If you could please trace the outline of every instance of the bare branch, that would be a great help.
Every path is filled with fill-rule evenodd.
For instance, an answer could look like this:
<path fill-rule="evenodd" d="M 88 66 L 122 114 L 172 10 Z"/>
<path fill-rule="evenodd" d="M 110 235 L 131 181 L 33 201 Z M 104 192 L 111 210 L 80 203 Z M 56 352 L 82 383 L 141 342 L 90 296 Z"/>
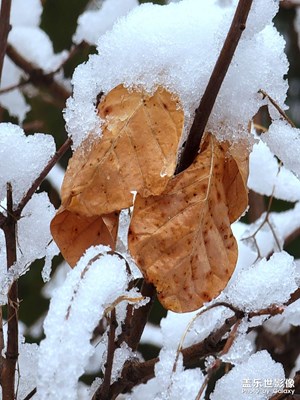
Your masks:
<path fill-rule="evenodd" d="M 116 330 L 117 326 L 116 313 L 115 308 L 111 311 L 110 322 L 110 327 L 108 335 L 107 361 L 106 361 L 104 377 L 102 385 L 98 389 L 93 397 L 93 400 L 109 400 L 109 393 L 114 356 L 116 348 L 115 335 Z"/>
<path fill-rule="evenodd" d="M 200 359 L 209 355 L 218 355 L 224 348 L 227 342 L 226 340 L 223 340 L 224 335 L 229 332 L 234 325 L 246 315 L 243 311 L 233 308 L 235 314 L 231 317 L 227 318 L 224 323 L 220 328 L 213 332 L 205 339 L 201 342 L 180 350 L 183 356 L 183 365 L 187 368 L 192 368 L 199 364 Z M 159 357 L 142 363 L 140 363 L 135 360 L 127 362 L 124 366 L 121 378 L 110 387 L 110 399 L 114 399 L 121 393 L 128 392 L 135 386 L 142 383 L 146 383 L 150 379 L 154 377 L 154 372 L 155 364 L 159 361 Z M 288 305 L 300 298 L 300 289 L 298 289 L 291 297 L 289 301 L 281 307 L 279 306 L 271 306 L 265 309 L 246 314 L 248 318 L 264 315 L 274 316 L 282 313 L 284 309 L 284 306 Z M 221 304 L 227 306 L 226 302 Z"/>
<path fill-rule="evenodd" d="M 26 80 L 20 82 L 16 84 L 6 87 L 2 89 L 0 89 L 0 95 L 3 94 L 7 93 L 13 90 L 18 89 L 30 83 L 30 79 L 26 79 Z"/>
<path fill-rule="evenodd" d="M 237 46 L 241 37 L 242 33 L 245 29 L 248 16 L 253 0 L 239 0 L 239 2 L 230 28 L 223 46 L 202 98 L 201 99 L 199 106 L 196 110 L 195 117 L 178 165 L 176 171 L 177 174 L 183 171 L 192 163 L 198 152 L 201 140 L 203 134 L 220 89 L 227 72 Z"/>
<path fill-rule="evenodd" d="M 3 400 L 10 400 L 15 398 L 15 377 L 16 365 L 18 357 L 18 310 L 19 306 L 18 297 L 18 284 L 15 280 L 8 293 L 7 318 L 7 348 L 1 377 L 2 389 L 2 396 Z M 5 236 L 7 261 L 7 270 L 17 261 L 16 242 L 16 220 L 13 214 L 13 197 L 11 184 L 7 183 L 7 213 L 6 222 L 3 228 Z"/>
<path fill-rule="evenodd" d="M 122 333 L 118 339 L 118 347 L 125 341 L 130 348 L 134 351 L 137 349 L 139 343 L 151 310 L 155 297 L 156 293 L 155 289 L 153 285 L 143 281 L 141 289 L 141 296 L 150 298 L 150 300 L 145 306 L 137 308 L 133 308 L 130 304 L 128 307 L 126 319 L 123 328 Z"/>
<path fill-rule="evenodd" d="M 10 25 L 10 16 L 11 4 L 11 0 L 2 0 L 1 4 L 0 17 L 0 83 L 2 74 L 4 59 L 6 51 L 8 34 L 11 28 Z"/>

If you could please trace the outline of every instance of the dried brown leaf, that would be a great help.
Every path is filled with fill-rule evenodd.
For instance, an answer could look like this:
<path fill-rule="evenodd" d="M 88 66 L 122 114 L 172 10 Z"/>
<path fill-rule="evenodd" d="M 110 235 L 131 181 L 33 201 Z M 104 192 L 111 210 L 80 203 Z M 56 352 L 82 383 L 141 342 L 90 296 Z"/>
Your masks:
<path fill-rule="evenodd" d="M 177 100 L 167 91 L 160 86 L 152 96 L 143 91 L 130 91 L 120 84 L 103 98 L 98 107 L 99 117 L 105 121 L 102 127 L 103 133 L 100 139 L 92 142 L 90 136 L 85 142 L 74 154 L 69 164 L 62 187 L 62 204 L 68 209 L 86 216 L 102 215 L 131 206 L 133 202 L 133 192 L 137 192 L 145 197 L 162 193 L 175 169 L 177 149 L 183 126 L 183 112 Z"/>
<path fill-rule="evenodd" d="M 114 251 L 116 240 L 119 214 L 116 212 L 108 215 L 88 217 L 74 213 L 61 207 L 51 222 L 51 232 L 55 241 L 59 247 L 64 258 L 72 267 L 76 265 L 77 262 L 87 248 L 101 244 L 110 246 Z"/>
<path fill-rule="evenodd" d="M 213 298 L 225 287 L 234 269 L 237 259 L 237 245 L 231 230 L 230 224 L 241 215 L 247 206 L 247 195 L 246 182 L 248 173 L 247 164 L 248 153 L 245 146 L 230 148 L 227 143 L 219 143 L 212 135 L 207 134 L 201 148 L 201 152 L 190 167 L 170 180 L 162 195 L 143 198 L 137 195 L 129 233 L 129 248 L 131 253 L 147 280 L 156 286 L 159 299 L 165 308 L 178 312 L 186 312 L 194 310 Z"/>

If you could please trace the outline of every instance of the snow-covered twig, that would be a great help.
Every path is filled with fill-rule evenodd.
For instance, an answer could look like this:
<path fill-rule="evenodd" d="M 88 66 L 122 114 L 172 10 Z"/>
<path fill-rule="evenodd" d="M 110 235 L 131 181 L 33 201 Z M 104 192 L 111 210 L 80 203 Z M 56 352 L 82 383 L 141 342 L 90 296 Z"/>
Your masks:
<path fill-rule="evenodd" d="M 183 356 L 183 364 L 185 368 L 193 367 L 202 358 L 212 355 L 216 355 L 224 350 L 227 342 L 223 340 L 224 336 L 241 320 L 246 316 L 245 312 L 236 309 L 234 315 L 226 319 L 221 327 L 213 332 L 202 341 L 180 350 Z M 119 393 L 130 391 L 135 386 L 142 383 L 146 383 L 150 379 L 154 377 L 154 372 L 155 364 L 159 361 L 159 357 L 140 363 L 135 360 L 127 362 L 124 366 L 121 378 L 110 386 L 109 399 L 115 399 Z M 247 313 L 247 317 L 251 318 L 264 315 L 274 316 L 282 313 L 285 308 L 274 306 L 254 312 Z M 300 291 L 296 291 L 292 296 L 292 299 L 288 301 L 285 305 L 286 306 L 300 298 Z M 97 400 L 97 397 L 93 397 L 93 400 Z"/>

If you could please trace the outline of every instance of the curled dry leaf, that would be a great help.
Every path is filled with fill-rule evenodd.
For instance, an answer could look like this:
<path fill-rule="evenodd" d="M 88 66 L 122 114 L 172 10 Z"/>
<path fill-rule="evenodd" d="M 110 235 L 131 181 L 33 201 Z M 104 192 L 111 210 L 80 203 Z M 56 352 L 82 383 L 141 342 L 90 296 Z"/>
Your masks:
<path fill-rule="evenodd" d="M 108 215 L 87 217 L 72 212 L 61 207 L 51 222 L 51 232 L 55 241 L 59 247 L 64 258 L 70 265 L 72 267 L 74 267 L 86 249 L 93 245 L 93 246 L 101 244 L 110 246 L 114 251 L 116 241 L 119 213 L 117 212 Z"/>
<path fill-rule="evenodd" d="M 147 280 L 156 286 L 159 299 L 165 308 L 178 312 L 187 312 L 197 309 L 217 295 L 226 285 L 234 269 L 237 259 L 237 245 L 229 225 L 240 216 L 247 206 L 247 193 L 246 184 L 248 172 L 248 152 L 246 146 L 241 145 L 230 148 L 228 143 L 219 143 L 211 134 L 207 134 L 204 139 L 201 152 L 190 167 L 170 180 L 162 195 L 143 198 L 137 195 L 129 233 L 129 248 L 131 253 Z"/>
<path fill-rule="evenodd" d="M 154 94 L 150 95 L 143 91 L 130 91 L 120 84 L 108 93 L 102 100 L 98 107 L 99 116 L 104 122 L 102 126 L 103 134 L 99 140 L 93 140 L 90 136 L 75 153 L 69 163 L 62 187 L 62 204 L 69 210 L 88 216 L 107 214 L 131 206 L 133 202 L 133 192 L 138 192 L 144 197 L 151 195 L 159 195 L 165 188 L 175 169 L 177 149 L 183 126 L 183 112 L 177 100 L 167 91 L 159 86 Z"/>

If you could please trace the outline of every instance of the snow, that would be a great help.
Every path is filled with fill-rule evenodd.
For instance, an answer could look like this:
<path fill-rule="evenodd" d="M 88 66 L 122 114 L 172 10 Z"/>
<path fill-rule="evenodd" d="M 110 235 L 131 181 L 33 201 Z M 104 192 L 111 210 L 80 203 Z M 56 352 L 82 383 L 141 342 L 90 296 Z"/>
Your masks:
<path fill-rule="evenodd" d="M 69 53 L 65 51 L 57 54 L 54 54 L 53 46 L 51 41 L 47 34 L 39 28 L 34 26 L 18 26 L 9 33 L 9 43 L 15 47 L 20 54 L 38 68 L 42 68 L 44 72 L 48 73 L 56 70 L 67 57 Z"/>
<path fill-rule="evenodd" d="M 24 399 L 36 386 L 37 366 L 38 352 L 39 346 L 34 343 L 25 343 L 25 339 L 23 337 L 23 341 L 19 345 L 19 356 L 18 361 L 20 374 L 18 378 L 18 397 Z"/>
<path fill-rule="evenodd" d="M 120 346 L 120 347 L 116 349 L 114 356 L 112 371 L 111 376 L 111 383 L 115 382 L 118 378 L 120 378 L 123 366 L 124 366 L 125 362 L 129 361 L 132 359 L 141 360 L 141 357 L 138 357 L 138 354 L 132 351 L 132 350 L 124 341 Z"/>
<path fill-rule="evenodd" d="M 57 54 L 54 53 L 52 43 L 44 31 L 39 28 L 43 8 L 40 0 L 29 0 L 25 2 L 22 0 L 14 0 L 12 3 L 10 20 L 12 27 L 8 37 L 8 42 L 27 60 L 35 66 L 40 68 L 47 72 L 55 71 L 68 56 L 68 52 L 64 51 Z M 26 115 L 30 108 L 20 89 L 13 89 L 15 90 L 0 95 L 0 105 L 7 109 L 11 115 L 17 117 L 19 122 L 23 122 Z M 14 65 L 6 55 L 4 61 L 4 65 L 0 89 L 19 84 L 22 78 L 26 78 L 24 72 Z"/>
<path fill-rule="evenodd" d="M 262 135 L 262 138 L 267 144 L 273 153 L 284 163 L 285 167 L 292 171 L 300 178 L 300 162 L 299 158 L 300 150 L 300 129 L 295 128 L 289 125 L 287 121 L 281 120 L 276 120 L 270 125 L 268 132 Z"/>
<path fill-rule="evenodd" d="M 294 20 L 294 26 L 296 31 L 298 35 L 298 46 L 300 49 L 300 9 L 298 8 L 296 8 L 296 18 Z"/>
<path fill-rule="evenodd" d="M 274 316 L 268 320 L 264 323 L 264 328 L 268 331 L 274 334 L 284 335 L 290 330 L 292 326 L 300 326 L 300 301 L 299 299 L 287 306 L 282 314 Z"/>
<path fill-rule="evenodd" d="M 149 380 L 146 384 L 135 387 L 132 394 L 126 396 L 125 399 L 136 400 L 142 399 L 149 400 L 171 400 L 194 399 L 197 395 L 200 388 L 204 380 L 204 376 L 199 368 L 191 370 L 184 370 L 182 356 L 179 356 L 175 373 L 172 371 L 176 355 L 175 350 L 166 349 L 162 349 L 159 355 L 159 362 L 156 363 L 155 368 L 155 378 Z"/>
<path fill-rule="evenodd" d="M 248 333 L 247 332 L 249 328 L 249 323 L 248 318 L 244 318 L 239 325 L 237 330 L 235 336 L 234 340 L 227 353 L 221 355 L 220 359 L 226 363 L 230 363 L 234 365 L 240 364 L 248 360 L 251 354 L 255 353 L 255 348 L 256 348 L 255 344 L 256 332 L 252 331 Z"/>
<path fill-rule="evenodd" d="M 126 258 L 131 271 L 132 277 L 134 279 L 138 279 L 142 277 L 141 271 L 139 269 L 136 265 L 128 250 L 128 231 L 131 220 L 131 215 L 129 209 L 125 209 L 120 211 L 118 229 L 117 239 L 116 246 L 116 251 Z"/>
<path fill-rule="evenodd" d="M 18 235 L 19 253 L 17 257 L 19 266 L 31 264 L 34 260 L 42 258 L 46 256 L 45 265 L 42 274 L 44 278 L 44 281 L 49 280 L 51 269 L 51 261 L 54 255 L 59 254 L 59 249 L 53 241 L 50 231 L 50 223 L 55 214 L 55 208 L 50 202 L 47 194 L 43 192 L 44 193 L 34 194 L 32 198 L 25 207 L 22 213 L 22 217 L 18 223 Z"/>
<path fill-rule="evenodd" d="M 25 207 L 17 224 L 17 261 L 6 273 L 6 261 L 1 265 L 2 269 L 0 284 L 0 304 L 6 304 L 7 300 L 6 296 L 9 289 L 14 280 L 18 279 L 21 275 L 27 272 L 31 263 L 37 259 L 45 258 L 45 265 L 42 274 L 44 280 L 48 280 L 50 276 L 52 258 L 60 252 L 53 240 L 50 231 L 50 223 L 55 214 L 55 210 L 53 206 L 50 202 L 47 194 L 45 192 L 37 194 L 34 194 L 32 198 Z M 5 252 L 4 238 L 0 236 L 0 240 L 3 244 L 0 259 L 6 257 Z"/>
<path fill-rule="evenodd" d="M 229 303 L 246 312 L 256 311 L 264 309 L 274 305 L 280 306 L 289 300 L 291 294 L 297 289 L 296 278 L 296 267 L 292 256 L 283 251 L 282 252 L 273 254 L 270 260 L 262 259 L 253 265 L 242 270 L 233 277 L 226 288 L 223 293 L 224 297 Z"/>
<path fill-rule="evenodd" d="M 126 15 L 130 10 L 139 5 L 138 0 L 104 0 L 98 10 L 86 10 L 78 19 L 77 29 L 73 37 L 73 41 L 78 44 L 83 40 L 92 45 L 96 45 L 100 36 L 112 28 L 113 24 L 122 16 Z"/>
<path fill-rule="evenodd" d="M 210 400 L 232 400 L 234 392 L 234 397 L 243 400 L 262 400 L 269 399 L 274 394 L 275 386 L 269 388 L 263 387 L 265 381 L 266 380 L 271 380 L 273 384 L 277 381 L 285 380 L 284 371 L 282 365 L 273 361 L 267 351 L 260 351 L 253 355 L 245 362 L 235 367 L 223 377 L 217 381 L 214 391 L 210 397 Z M 254 382 L 261 383 L 262 387 L 260 388 L 255 387 Z M 250 388 L 244 388 L 246 380 L 250 384 Z"/>
<path fill-rule="evenodd" d="M 40 23 L 41 15 L 43 10 L 42 5 L 40 0 L 26 0 L 26 4 L 23 0 L 13 0 L 11 8 L 11 22 L 13 27 L 22 25 L 25 26 L 38 26 Z M 1 0 L 0 3 L 1 5 Z"/>
<path fill-rule="evenodd" d="M 9 123 L 0 123 L 0 168 L 1 172 L 0 181 L 0 201 L 5 200 L 7 190 L 6 185 L 9 181 L 12 185 L 13 191 L 13 202 L 17 205 L 53 155 L 55 151 L 55 144 L 52 136 L 38 133 L 34 135 L 25 136 L 24 132 L 19 126 Z"/>
<path fill-rule="evenodd" d="M 64 178 L 65 170 L 58 164 L 56 164 L 51 170 L 47 176 L 47 180 L 51 183 L 52 187 L 59 193 L 61 189 L 62 183 Z"/>
<path fill-rule="evenodd" d="M 148 322 L 146 325 L 141 338 L 140 343 L 143 344 L 149 344 L 160 348 L 161 347 L 163 346 L 163 341 L 162 336 L 161 329 L 157 326 Z"/>
<path fill-rule="evenodd" d="M 1 106 L 7 109 L 11 115 L 18 118 L 21 123 L 24 120 L 26 115 L 30 110 L 30 106 L 26 102 L 25 98 L 19 89 L 15 89 L 8 92 L 4 93 L 0 95 L 0 102 Z M 0 88 L 3 89 L 18 84 L 21 78 L 22 73 L 20 69 L 7 57 L 5 57 L 4 60 L 1 84 Z"/>
<path fill-rule="evenodd" d="M 166 318 L 162 319 L 160 324 L 163 338 L 163 344 L 171 349 L 177 349 L 182 338 L 183 340 L 183 348 L 190 346 L 205 339 L 211 332 L 219 328 L 224 323 L 225 319 L 233 315 L 233 313 L 230 309 L 223 307 L 216 307 L 203 312 L 198 317 L 198 311 L 195 312 L 180 314 L 168 311 Z M 203 309 L 199 311 L 205 310 Z"/>
<path fill-rule="evenodd" d="M 75 71 L 72 82 L 74 87 L 73 97 L 68 100 L 65 115 L 68 132 L 72 136 L 75 149 L 90 132 L 101 133 L 100 125 L 95 108 L 96 96 L 102 91 L 106 93 L 122 82 L 126 87 L 142 87 L 151 93 L 158 85 L 162 85 L 179 97 L 185 113 L 185 134 L 191 124 L 195 109 L 198 105 L 222 46 L 238 1 L 223 6 L 214 0 L 202 2 L 195 0 L 186 0 L 164 6 L 145 4 L 135 8 L 125 17 L 119 20 L 109 32 L 99 38 L 98 45 L 98 54 L 92 55 L 87 63 L 79 66 Z M 267 103 L 257 91 L 262 88 L 270 94 L 283 108 L 287 89 L 287 82 L 282 79 L 287 70 L 288 64 L 283 51 L 285 42 L 274 27 L 271 21 L 279 6 L 272 0 L 255 0 L 248 28 L 243 35 L 218 97 L 207 127 L 222 139 L 237 140 L 241 135 L 248 136 L 247 130 L 248 122 L 262 105 Z"/>
<path fill-rule="evenodd" d="M 119 297 L 126 294 L 128 278 L 124 261 L 117 256 L 107 254 L 109 247 L 97 246 L 87 250 L 73 270 L 69 272 L 63 285 L 56 291 L 51 300 L 50 308 L 44 324 L 46 339 L 41 343 L 38 366 L 39 370 L 38 385 L 38 395 L 41 400 L 54 398 L 59 399 L 73 400 L 76 396 L 78 379 L 84 372 L 84 368 L 89 358 L 94 353 L 94 348 L 90 342 L 93 331 L 107 308 Z M 63 342 L 63 347 L 57 344 Z M 128 296 L 132 295 L 129 291 Z"/>
<path fill-rule="evenodd" d="M 260 194 L 269 196 L 273 194 L 276 198 L 292 202 L 300 200 L 300 182 L 294 174 L 283 166 L 279 167 L 279 164 L 275 156 L 271 151 L 267 144 L 265 144 L 261 139 L 258 143 L 254 144 L 253 149 L 250 155 L 250 166 L 248 182 L 247 184 L 249 188 Z M 291 150 L 292 142 L 289 142 L 287 148 L 290 153 Z M 263 138 L 265 138 L 267 134 L 263 134 Z"/>
<path fill-rule="evenodd" d="M 254 264 L 258 257 L 268 257 L 272 252 L 281 250 L 284 241 L 295 231 L 300 227 L 300 202 L 297 202 L 294 207 L 286 211 L 280 212 L 272 212 L 267 216 L 265 212 L 253 224 L 246 224 L 239 222 L 234 223 L 232 226 L 233 232 L 238 242 L 238 260 L 234 275 L 242 268 Z"/>

